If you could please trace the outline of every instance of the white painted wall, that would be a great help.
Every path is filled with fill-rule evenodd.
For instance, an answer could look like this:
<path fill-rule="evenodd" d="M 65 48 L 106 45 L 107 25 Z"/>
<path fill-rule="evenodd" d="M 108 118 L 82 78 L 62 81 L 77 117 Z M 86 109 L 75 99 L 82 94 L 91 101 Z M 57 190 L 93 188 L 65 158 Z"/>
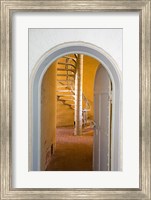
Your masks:
<path fill-rule="evenodd" d="M 81 41 L 91 43 L 103 49 L 115 60 L 120 70 L 122 71 L 122 29 L 117 29 L 113 28 L 115 29 L 29 29 L 29 74 L 30 74 L 36 63 L 44 53 L 57 45 L 58 45 L 65 42 L 72 42 Z"/>

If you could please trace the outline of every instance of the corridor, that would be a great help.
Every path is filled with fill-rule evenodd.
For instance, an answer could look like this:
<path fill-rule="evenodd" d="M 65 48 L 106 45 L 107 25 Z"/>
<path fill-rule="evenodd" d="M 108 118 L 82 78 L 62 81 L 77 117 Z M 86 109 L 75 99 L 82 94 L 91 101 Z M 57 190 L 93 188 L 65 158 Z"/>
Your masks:
<path fill-rule="evenodd" d="M 83 130 L 83 135 L 77 136 L 79 135 L 75 136 L 73 134 L 74 129 L 70 127 L 66 128 L 57 128 L 56 141 L 56 150 L 54 154 L 52 155 L 51 160 L 46 170 L 49 171 L 92 171 L 92 166 L 93 146 L 93 132 L 90 128 L 85 130 Z"/>

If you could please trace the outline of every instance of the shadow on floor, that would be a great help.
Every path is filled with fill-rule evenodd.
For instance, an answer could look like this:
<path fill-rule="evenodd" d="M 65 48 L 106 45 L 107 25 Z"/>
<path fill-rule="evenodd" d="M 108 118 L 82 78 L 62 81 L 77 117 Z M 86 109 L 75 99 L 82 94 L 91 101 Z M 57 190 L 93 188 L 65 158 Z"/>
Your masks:
<path fill-rule="evenodd" d="M 52 155 L 51 160 L 47 168 L 47 171 L 92 171 L 93 142 L 93 133 L 92 129 L 84 130 L 83 135 L 79 136 L 74 136 L 73 133 L 73 128 L 69 127 L 71 128 L 57 128 L 56 141 L 56 150 L 54 154 Z"/>

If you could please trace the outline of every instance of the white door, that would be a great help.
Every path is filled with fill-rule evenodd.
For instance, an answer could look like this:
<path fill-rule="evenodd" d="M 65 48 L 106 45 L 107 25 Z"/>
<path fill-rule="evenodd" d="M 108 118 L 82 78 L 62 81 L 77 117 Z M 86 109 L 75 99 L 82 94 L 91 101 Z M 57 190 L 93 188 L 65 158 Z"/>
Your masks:
<path fill-rule="evenodd" d="M 95 123 L 94 132 L 94 140 L 93 161 L 93 170 L 100 171 L 109 171 L 111 167 L 111 157 L 110 159 L 111 151 L 111 123 L 110 125 L 111 119 L 111 81 L 109 76 L 108 73 L 105 68 L 100 66 L 96 74 L 94 89 L 94 119 Z"/>

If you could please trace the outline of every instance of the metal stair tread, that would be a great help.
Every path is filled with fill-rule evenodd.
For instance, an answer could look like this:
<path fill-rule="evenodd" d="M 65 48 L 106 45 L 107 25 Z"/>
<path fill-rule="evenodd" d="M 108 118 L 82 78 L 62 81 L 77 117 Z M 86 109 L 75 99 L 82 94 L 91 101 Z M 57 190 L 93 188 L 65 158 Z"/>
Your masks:
<path fill-rule="evenodd" d="M 71 95 L 67 96 L 65 95 L 59 96 L 58 94 L 58 98 L 63 98 L 67 97 L 67 99 L 68 99 L 71 100 L 69 99 L 73 100 L 75 98 Z"/>
<path fill-rule="evenodd" d="M 74 96 L 76 95 L 68 94 L 57 94 L 58 97 L 67 96 Z"/>
<path fill-rule="evenodd" d="M 69 71 L 75 73 L 75 70 L 71 69 L 59 68 L 56 69 L 59 71 Z"/>
<path fill-rule="evenodd" d="M 71 90 L 56 90 L 56 92 L 74 92 Z"/>
<path fill-rule="evenodd" d="M 57 74 L 57 76 L 70 76 L 75 77 L 75 75 L 73 74 Z"/>
<path fill-rule="evenodd" d="M 74 80 L 57 80 L 57 82 L 70 82 L 68 81 L 73 82 L 74 82 Z"/>
<path fill-rule="evenodd" d="M 69 63 L 67 63 L 59 62 L 58 64 L 60 65 L 64 65 L 68 66 L 68 65 L 75 68 L 74 69 L 77 67 L 73 64 Z"/>
<path fill-rule="evenodd" d="M 71 84 L 67 85 L 57 85 L 57 88 L 60 88 L 74 86 Z"/>
<path fill-rule="evenodd" d="M 71 101 L 74 102 L 74 100 L 68 100 L 60 99 L 60 101 L 63 101 L 68 102 L 68 104 L 72 105 L 71 102 Z M 71 103 L 69 103 L 69 102 L 70 102 Z"/>
<path fill-rule="evenodd" d="M 74 97 L 70 96 L 58 96 L 58 98 L 63 99 L 61 98 L 66 98 L 63 100 L 74 100 Z"/>

